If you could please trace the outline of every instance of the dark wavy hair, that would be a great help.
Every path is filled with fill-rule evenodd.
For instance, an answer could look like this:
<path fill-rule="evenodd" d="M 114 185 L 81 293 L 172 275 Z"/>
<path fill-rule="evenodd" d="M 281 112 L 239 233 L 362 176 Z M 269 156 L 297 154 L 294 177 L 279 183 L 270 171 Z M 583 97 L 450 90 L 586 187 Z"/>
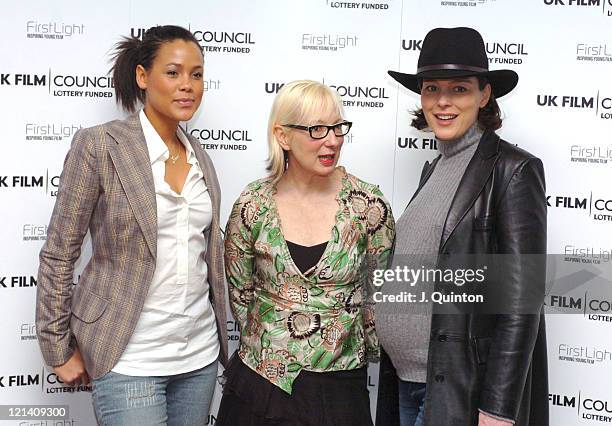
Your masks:
<path fill-rule="evenodd" d="M 481 128 L 485 130 L 498 130 L 502 125 L 501 111 L 493 93 L 491 93 L 488 103 L 484 107 L 479 110 L 477 120 Z M 415 118 L 412 119 L 411 125 L 419 130 L 427 129 L 428 127 L 422 108 L 421 108 L 412 112 Z M 480 90 L 483 91 L 489 81 L 484 77 L 477 76 Z M 419 83 L 419 90 L 422 85 L 422 79 Z"/>
<path fill-rule="evenodd" d="M 202 52 L 201 47 L 192 33 L 183 27 L 170 25 L 150 27 L 145 33 L 141 41 L 138 37 L 124 37 L 114 47 L 114 53 L 112 57 L 113 65 L 109 72 L 113 76 L 116 102 L 129 112 L 134 112 L 139 102 L 145 103 L 145 91 L 140 88 L 137 83 L 135 70 L 137 65 L 141 65 L 146 70 L 150 69 L 162 44 L 176 40 L 182 40 L 195 43 Z"/>

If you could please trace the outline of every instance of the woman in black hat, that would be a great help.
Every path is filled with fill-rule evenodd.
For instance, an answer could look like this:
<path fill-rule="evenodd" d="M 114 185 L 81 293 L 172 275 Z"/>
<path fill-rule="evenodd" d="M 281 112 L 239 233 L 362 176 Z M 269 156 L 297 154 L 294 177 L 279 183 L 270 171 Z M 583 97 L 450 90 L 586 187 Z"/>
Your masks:
<path fill-rule="evenodd" d="M 377 334 L 385 351 L 381 363 L 377 417 L 377 425 L 465 426 L 548 425 L 548 404 L 545 329 L 541 309 L 544 295 L 545 267 L 541 257 L 546 251 L 546 208 L 543 163 L 533 155 L 502 140 L 495 133 L 502 121 L 496 100 L 510 92 L 518 83 L 518 74 L 509 70 L 489 71 L 484 43 L 480 34 L 471 28 L 438 28 L 429 32 L 424 40 L 416 75 L 388 71 L 402 85 L 421 96 L 421 109 L 415 112 L 412 127 L 432 130 L 438 141 L 439 156 L 430 164 L 425 164 L 417 191 L 396 225 L 397 234 L 393 266 L 427 270 L 443 270 L 464 254 L 481 262 L 503 258 L 502 275 L 490 270 L 482 285 L 489 304 L 431 303 L 434 294 L 460 293 L 464 288 L 457 281 L 443 282 L 438 278 L 432 284 L 419 283 L 427 298 L 426 303 L 380 304 L 376 307 Z M 406 284 L 386 282 L 383 293 L 391 293 Z"/>

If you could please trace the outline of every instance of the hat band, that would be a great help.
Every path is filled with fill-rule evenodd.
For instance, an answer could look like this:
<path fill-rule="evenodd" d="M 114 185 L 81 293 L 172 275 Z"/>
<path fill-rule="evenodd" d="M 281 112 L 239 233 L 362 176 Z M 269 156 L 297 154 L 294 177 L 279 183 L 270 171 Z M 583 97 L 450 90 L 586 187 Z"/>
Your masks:
<path fill-rule="evenodd" d="M 454 70 L 471 71 L 480 73 L 490 71 L 486 68 L 466 65 L 454 64 L 440 64 L 434 65 L 424 66 L 417 69 L 417 74 L 429 71 L 438 70 Z"/>

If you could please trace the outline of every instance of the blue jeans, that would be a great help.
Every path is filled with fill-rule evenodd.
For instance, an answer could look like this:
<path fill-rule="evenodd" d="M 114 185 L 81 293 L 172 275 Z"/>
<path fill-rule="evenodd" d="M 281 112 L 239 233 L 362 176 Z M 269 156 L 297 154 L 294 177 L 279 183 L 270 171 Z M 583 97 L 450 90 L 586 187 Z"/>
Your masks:
<path fill-rule="evenodd" d="M 103 426 L 142 425 L 150 426 L 155 425 L 182 425 L 189 426 L 198 424 L 202 425 L 206 424 L 217 376 L 217 360 L 210 365 L 191 372 L 169 376 L 129 376 L 116 373 L 112 371 L 92 382 L 92 395 L 94 410 L 98 423 Z"/>
<path fill-rule="evenodd" d="M 399 400 L 400 424 L 402 426 L 423 426 L 424 402 L 426 390 L 426 384 L 398 380 Z"/>

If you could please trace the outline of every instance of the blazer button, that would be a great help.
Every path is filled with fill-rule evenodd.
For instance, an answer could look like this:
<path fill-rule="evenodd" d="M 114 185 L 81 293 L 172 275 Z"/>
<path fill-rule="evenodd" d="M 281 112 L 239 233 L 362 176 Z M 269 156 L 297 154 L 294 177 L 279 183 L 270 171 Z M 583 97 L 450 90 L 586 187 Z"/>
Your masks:
<path fill-rule="evenodd" d="M 438 337 L 438 341 L 441 342 L 446 342 L 447 340 L 447 335 L 439 335 Z"/>
<path fill-rule="evenodd" d="M 440 374 L 436 375 L 435 378 L 436 382 L 440 382 L 438 383 L 444 382 L 444 375 Z"/>

